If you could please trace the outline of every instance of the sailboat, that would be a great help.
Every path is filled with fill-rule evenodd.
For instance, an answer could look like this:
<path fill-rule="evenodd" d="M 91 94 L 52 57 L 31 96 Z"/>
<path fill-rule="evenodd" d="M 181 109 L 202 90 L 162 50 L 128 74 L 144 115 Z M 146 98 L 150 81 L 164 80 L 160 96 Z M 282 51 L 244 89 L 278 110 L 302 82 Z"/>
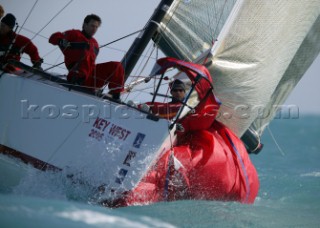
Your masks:
<path fill-rule="evenodd" d="M 208 91 L 221 101 L 220 109 L 214 115 L 216 129 L 220 129 L 221 124 L 229 129 L 225 131 L 228 136 L 219 142 L 228 144 L 224 150 L 236 151 L 240 147 L 244 147 L 250 153 L 258 153 L 262 148 L 261 135 L 274 116 L 305 72 L 319 53 L 320 2 L 312 0 L 304 1 L 288 1 L 274 0 L 266 2 L 245 0 L 216 1 L 200 0 L 195 1 L 177 0 L 162 0 L 146 25 L 126 54 L 122 61 L 126 74 L 126 87 L 120 103 L 100 94 L 90 94 L 68 83 L 51 72 L 39 71 L 20 63 L 14 63 L 23 70 L 14 75 L 3 72 L 0 81 L 0 141 L 2 152 L 10 156 L 17 157 L 41 170 L 66 171 L 71 178 L 79 178 L 98 189 L 101 203 L 113 207 L 116 198 L 119 205 L 128 205 L 137 203 L 155 202 L 161 198 L 144 199 L 134 194 L 138 188 L 138 193 L 146 194 L 145 188 L 154 170 L 172 175 L 171 168 L 179 169 L 185 165 L 175 151 L 181 128 L 180 123 L 193 114 L 201 102 L 200 90 L 196 89 L 201 81 L 206 81 L 206 76 L 211 75 Z M 175 117 L 171 119 L 161 118 L 148 110 L 138 108 L 126 100 L 127 95 L 135 98 L 147 91 L 152 102 L 167 100 L 169 96 L 166 82 L 168 65 L 175 66 L 176 71 L 169 72 L 170 78 L 179 78 L 189 83 L 189 91 Z M 243 183 L 239 198 L 228 195 L 204 197 L 189 193 L 188 198 L 234 200 L 252 203 L 258 191 L 257 184 L 252 189 L 252 197 L 249 192 L 251 184 L 243 166 L 252 168 L 247 154 L 232 154 L 239 173 L 239 182 Z M 130 80 L 131 73 L 151 38 L 154 43 L 168 58 L 158 60 L 149 76 Z M 170 180 L 165 178 L 163 192 L 165 196 L 160 199 L 184 199 L 174 194 L 170 194 Z M 189 71 L 199 76 L 202 80 L 196 80 L 187 76 Z M 242 139 L 244 146 L 232 143 L 237 137 Z M 164 166 L 156 165 L 161 159 L 166 161 Z M 210 74 L 201 70 L 204 65 Z M 180 173 L 181 181 L 188 182 L 188 178 L 182 178 Z M 124 194 L 127 202 L 121 201 Z M 246 162 L 241 162 L 245 156 Z"/>

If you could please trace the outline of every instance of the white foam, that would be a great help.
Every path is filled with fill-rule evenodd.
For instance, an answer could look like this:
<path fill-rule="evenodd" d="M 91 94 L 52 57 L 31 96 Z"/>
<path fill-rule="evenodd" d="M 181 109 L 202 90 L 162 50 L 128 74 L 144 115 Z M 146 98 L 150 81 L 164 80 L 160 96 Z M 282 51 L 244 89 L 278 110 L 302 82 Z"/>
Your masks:
<path fill-rule="evenodd" d="M 111 225 L 119 227 L 140 227 L 138 228 L 150 227 L 150 224 L 156 225 L 154 226 L 157 227 L 161 224 L 161 227 L 175 227 L 171 225 L 163 222 L 158 223 L 160 222 L 159 221 L 144 216 L 142 220 L 143 220 L 143 222 L 130 220 L 124 217 L 117 216 L 108 214 L 104 214 L 99 212 L 89 210 L 77 209 L 73 209 L 69 211 L 60 212 L 56 213 L 57 216 L 72 220 L 73 221 L 82 222 L 91 225 Z M 146 221 L 149 224 L 145 224 Z"/>
<path fill-rule="evenodd" d="M 307 173 L 299 175 L 302 177 L 320 177 L 320 172 L 310 172 L 312 173 Z"/>

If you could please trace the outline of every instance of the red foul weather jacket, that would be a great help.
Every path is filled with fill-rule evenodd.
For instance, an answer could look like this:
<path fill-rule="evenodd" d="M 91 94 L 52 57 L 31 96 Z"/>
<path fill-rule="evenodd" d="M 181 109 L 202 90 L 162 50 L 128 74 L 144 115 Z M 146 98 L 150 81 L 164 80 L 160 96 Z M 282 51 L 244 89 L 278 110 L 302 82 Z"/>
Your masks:
<path fill-rule="evenodd" d="M 24 53 L 28 54 L 33 64 L 41 60 L 40 56 L 39 55 L 37 47 L 34 45 L 30 39 L 22 35 L 16 34 L 15 32 L 11 32 L 5 35 L 1 36 L 0 37 L 0 60 L 1 64 L 6 64 L 8 60 L 15 60 L 20 61 L 22 53 L 23 54 Z M 17 70 L 17 68 L 12 65 L 9 64 L 5 66 L 4 71 L 9 72 L 13 72 Z"/>
<path fill-rule="evenodd" d="M 109 82 L 109 89 L 113 89 L 113 92 L 120 92 L 124 82 L 124 71 L 121 63 L 117 62 L 112 62 L 102 63 L 95 66 L 95 61 L 97 56 L 99 52 L 99 47 L 98 43 L 95 38 L 91 37 L 87 37 L 82 31 L 78 30 L 69 30 L 62 33 L 61 32 L 57 32 L 51 35 L 48 42 L 54 45 L 59 45 L 59 42 L 63 39 L 67 40 L 71 44 L 66 48 L 59 46 L 64 55 L 65 59 L 65 64 L 69 72 L 67 78 L 69 82 L 77 82 L 80 84 L 90 87 L 95 87 L 93 88 L 101 87 L 107 82 Z"/>

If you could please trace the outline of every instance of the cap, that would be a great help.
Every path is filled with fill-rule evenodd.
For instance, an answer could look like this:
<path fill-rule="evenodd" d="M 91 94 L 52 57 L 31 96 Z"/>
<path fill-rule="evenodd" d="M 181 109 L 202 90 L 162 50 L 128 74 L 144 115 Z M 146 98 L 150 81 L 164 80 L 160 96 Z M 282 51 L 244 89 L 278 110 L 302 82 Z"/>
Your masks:
<path fill-rule="evenodd" d="M 1 20 L 1 22 L 5 24 L 11 28 L 12 29 L 14 28 L 16 21 L 16 19 L 14 15 L 9 13 L 5 15 Z"/>
<path fill-rule="evenodd" d="M 171 91 L 175 89 L 181 89 L 185 91 L 185 86 L 184 82 L 180 81 L 182 80 L 177 79 L 175 80 L 169 84 L 170 89 Z"/>

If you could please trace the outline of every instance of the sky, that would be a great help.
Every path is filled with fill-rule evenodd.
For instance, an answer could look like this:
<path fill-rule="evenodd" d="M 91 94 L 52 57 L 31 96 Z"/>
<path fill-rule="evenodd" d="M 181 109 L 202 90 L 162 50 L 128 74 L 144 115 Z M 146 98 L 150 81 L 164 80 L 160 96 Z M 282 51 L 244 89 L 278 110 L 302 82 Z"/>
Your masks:
<path fill-rule="evenodd" d="M 64 31 L 70 29 L 81 29 L 82 24 L 84 17 L 88 14 L 94 13 L 100 16 L 102 20 L 102 24 L 95 36 L 100 45 L 103 45 L 131 33 L 142 29 L 160 1 L 161 0 L 90 0 L 59 0 L 55 1 L 49 0 L 2 0 L 0 4 L 4 7 L 6 13 L 13 13 L 16 17 L 19 25 L 24 27 L 20 33 L 32 39 L 40 51 L 40 56 L 44 58 L 45 63 L 42 67 L 45 69 L 51 66 L 46 63 L 56 64 L 62 62 L 63 60 L 60 50 L 48 43 L 48 39 L 52 33 L 59 31 Z M 288 98 L 285 104 L 298 106 L 300 114 L 320 114 L 320 89 L 318 88 L 320 84 L 320 57 L 319 55 Z M 120 61 L 134 40 L 135 36 L 130 37 L 110 45 L 106 48 L 101 49 L 96 63 L 110 61 Z M 35 3 L 35 6 L 28 18 L 28 15 Z M 63 72 L 63 68 L 57 70 Z M 39 34 L 35 36 L 34 32 Z"/>

